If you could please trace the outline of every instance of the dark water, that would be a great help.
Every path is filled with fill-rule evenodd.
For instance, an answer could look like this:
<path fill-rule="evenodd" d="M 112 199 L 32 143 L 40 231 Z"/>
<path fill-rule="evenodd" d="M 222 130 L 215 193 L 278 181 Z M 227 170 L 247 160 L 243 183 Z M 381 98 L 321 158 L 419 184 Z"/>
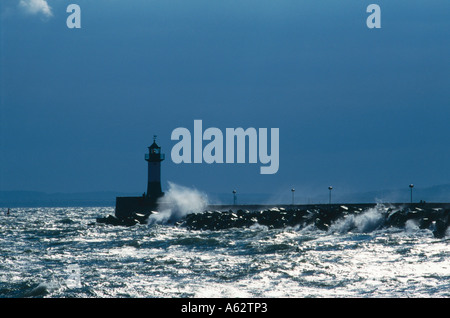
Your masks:
<path fill-rule="evenodd" d="M 408 222 L 402 227 L 379 228 L 375 226 L 380 213 L 375 209 L 371 209 L 352 219 L 337 220 L 327 231 L 319 230 L 312 225 L 304 227 L 286 227 L 273 229 L 257 224 L 251 226 L 218 230 L 190 230 L 184 227 L 160 224 L 125 227 L 95 223 L 96 217 L 115 213 L 113 208 L 84 208 L 15 208 L 10 216 L 0 215 L 0 297 L 272 297 L 450 297 L 450 255 L 449 236 L 437 240 L 429 229 L 420 229 L 415 222 Z"/>

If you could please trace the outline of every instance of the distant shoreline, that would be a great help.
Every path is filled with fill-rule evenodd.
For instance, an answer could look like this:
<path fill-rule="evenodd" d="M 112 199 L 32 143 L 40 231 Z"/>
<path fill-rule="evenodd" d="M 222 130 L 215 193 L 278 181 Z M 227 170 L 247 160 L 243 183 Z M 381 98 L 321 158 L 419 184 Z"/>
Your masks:
<path fill-rule="evenodd" d="M 114 207 L 116 198 L 117 197 L 139 196 L 143 193 L 130 193 L 114 191 L 102 191 L 67 193 L 50 193 L 35 191 L 0 191 L 0 207 L 4 208 L 23 207 L 84 207 L 88 206 L 97 207 Z M 333 189 L 332 200 L 332 204 L 370 204 L 396 202 L 401 202 L 410 203 L 410 190 L 406 185 L 404 189 L 382 190 L 367 192 L 345 193 L 341 193 L 338 187 Z M 292 201 L 292 194 L 289 188 L 281 195 L 278 193 L 249 193 L 239 192 L 238 188 L 236 204 L 241 205 L 252 205 L 269 206 L 273 205 L 284 206 L 288 206 Z M 450 184 L 446 184 L 421 188 L 419 187 L 414 187 L 413 202 L 418 203 L 422 201 L 429 203 L 433 203 L 450 202 Z M 310 205 L 325 204 L 329 203 L 328 190 L 326 187 L 322 195 L 302 193 L 300 190 L 296 190 L 294 201 L 295 205 Z M 210 205 L 223 205 L 233 206 L 233 195 L 230 190 L 230 193 L 209 193 L 207 194 Z"/>

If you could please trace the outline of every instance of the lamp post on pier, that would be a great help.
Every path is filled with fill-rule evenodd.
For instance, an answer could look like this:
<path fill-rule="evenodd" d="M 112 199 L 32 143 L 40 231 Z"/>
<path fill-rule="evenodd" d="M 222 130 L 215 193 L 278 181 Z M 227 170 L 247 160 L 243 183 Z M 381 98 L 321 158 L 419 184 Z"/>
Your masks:
<path fill-rule="evenodd" d="M 329 191 L 329 204 L 331 204 L 331 192 L 333 188 L 334 187 L 330 186 L 328 187 Z"/>
<path fill-rule="evenodd" d="M 410 189 L 410 202 L 412 205 L 413 199 L 413 189 L 414 185 L 412 184 L 409 185 Z"/>

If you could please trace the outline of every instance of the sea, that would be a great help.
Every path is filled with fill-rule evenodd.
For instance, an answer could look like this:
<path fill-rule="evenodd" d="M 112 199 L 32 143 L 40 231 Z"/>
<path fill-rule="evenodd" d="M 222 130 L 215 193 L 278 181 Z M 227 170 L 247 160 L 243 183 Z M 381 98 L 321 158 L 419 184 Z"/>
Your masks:
<path fill-rule="evenodd" d="M 422 229 L 411 221 L 403 227 L 369 228 L 364 223 L 373 220 L 374 209 L 367 211 L 371 217 L 361 217 L 357 227 L 350 228 L 343 222 L 337 222 L 326 231 L 310 226 L 290 226 L 274 228 L 257 224 L 247 227 L 233 227 L 217 230 L 192 230 L 176 223 L 154 222 L 129 226 L 115 226 L 96 222 L 96 218 L 114 214 L 114 207 L 26 207 L 11 209 L 9 216 L 2 208 L 0 218 L 0 298 L 235 298 L 448 298 L 450 294 L 450 237 L 435 238 L 429 229 Z"/>

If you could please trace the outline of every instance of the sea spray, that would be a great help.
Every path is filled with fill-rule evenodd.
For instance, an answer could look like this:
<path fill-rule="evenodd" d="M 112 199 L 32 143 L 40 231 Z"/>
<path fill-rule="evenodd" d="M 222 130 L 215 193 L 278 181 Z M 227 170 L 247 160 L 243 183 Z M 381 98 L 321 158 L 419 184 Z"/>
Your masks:
<path fill-rule="evenodd" d="M 347 215 L 345 217 L 338 220 L 330 226 L 329 232 L 334 233 L 346 233 L 352 231 L 354 232 L 365 233 L 371 232 L 379 228 L 384 224 L 385 220 L 385 213 L 386 209 L 383 204 L 378 204 L 374 207 L 366 210 L 359 214 L 355 214 Z"/>
<path fill-rule="evenodd" d="M 148 221 L 148 225 L 157 224 L 172 224 L 180 220 L 188 214 L 198 212 L 203 212 L 208 204 L 207 195 L 197 190 L 169 182 L 169 189 L 163 197 L 158 200 L 158 212 L 150 215 Z"/>

